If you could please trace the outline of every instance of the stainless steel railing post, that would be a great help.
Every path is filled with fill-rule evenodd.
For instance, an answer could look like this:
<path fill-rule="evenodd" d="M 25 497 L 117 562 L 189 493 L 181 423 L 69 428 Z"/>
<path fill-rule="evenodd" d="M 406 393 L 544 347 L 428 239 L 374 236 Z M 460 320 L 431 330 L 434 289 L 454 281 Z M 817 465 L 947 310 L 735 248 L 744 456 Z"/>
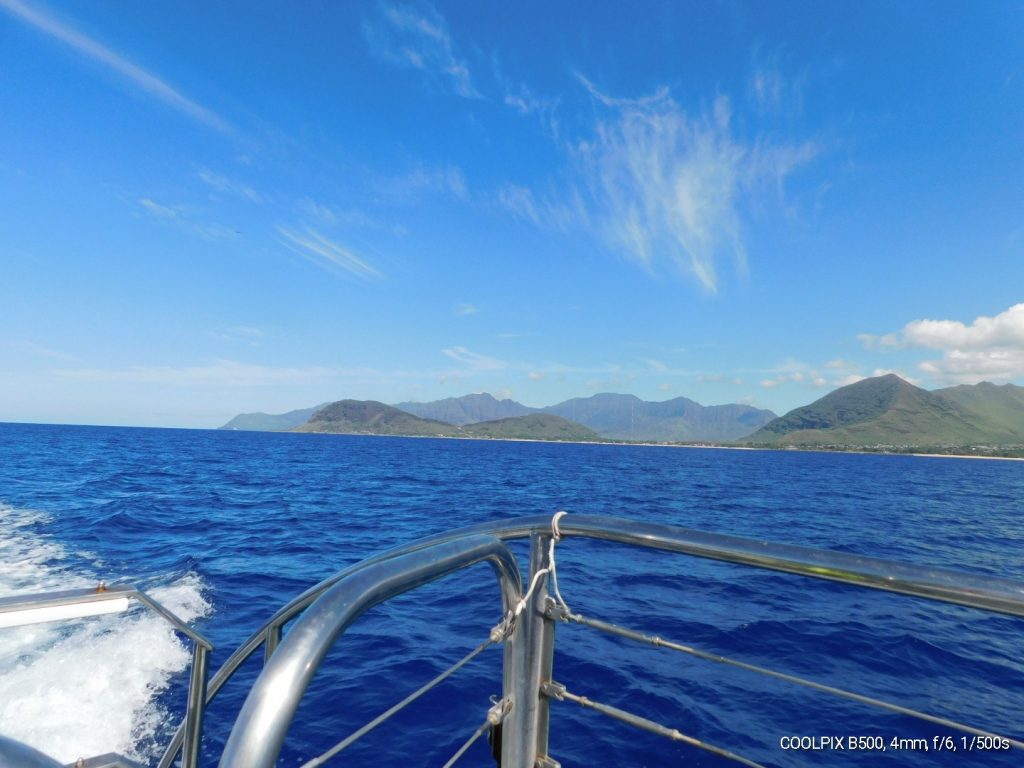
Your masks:
<path fill-rule="evenodd" d="M 182 768 L 197 768 L 199 764 L 203 719 L 207 694 L 207 648 L 196 641 L 193 648 L 193 657 L 188 694 L 185 722 L 185 730 L 182 751 Z"/>
<path fill-rule="evenodd" d="M 220 768 L 274 768 L 286 733 L 303 695 L 321 663 L 334 643 L 356 619 L 371 607 L 434 580 L 481 562 L 489 562 L 499 579 L 503 612 L 515 606 L 521 596 L 520 575 L 514 556 L 504 543 L 492 536 L 476 535 L 376 561 L 336 582 L 321 594 L 300 617 L 267 662 L 249 693 L 227 741 L 219 764 Z"/>
<path fill-rule="evenodd" d="M 548 745 L 549 701 L 540 693 L 541 683 L 551 679 L 554 642 L 554 621 L 545 616 L 547 599 L 547 574 L 540 578 L 527 605 L 517 619 L 511 641 L 506 649 L 506 665 L 505 696 L 511 698 L 512 708 L 503 725 L 501 768 L 535 768 L 538 758 L 546 757 Z M 534 532 L 531 536 L 531 551 L 529 575 L 526 583 L 531 585 L 538 571 L 549 566 L 548 557 L 551 535 Z"/>
<path fill-rule="evenodd" d="M 273 623 L 267 626 L 264 645 L 264 663 L 268 662 L 274 652 L 280 643 L 282 634 L 282 625 L 277 623 Z"/>

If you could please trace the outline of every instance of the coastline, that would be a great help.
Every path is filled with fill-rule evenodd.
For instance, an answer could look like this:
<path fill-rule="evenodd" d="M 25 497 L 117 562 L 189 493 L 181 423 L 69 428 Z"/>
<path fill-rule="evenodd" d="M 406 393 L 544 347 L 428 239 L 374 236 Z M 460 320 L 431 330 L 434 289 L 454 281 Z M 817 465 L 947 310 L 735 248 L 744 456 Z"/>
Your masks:
<path fill-rule="evenodd" d="M 1024 456 L 1002 456 L 970 454 L 856 450 L 857 449 L 844 450 L 810 447 L 780 447 L 729 445 L 702 443 L 679 443 L 639 441 L 593 440 L 558 440 L 538 438 L 492 437 L 443 435 L 393 435 L 365 432 L 300 432 L 287 430 L 283 433 L 302 434 L 338 435 L 427 439 L 538 443 L 588 445 L 651 447 L 687 449 L 706 449 L 740 451 L 770 451 L 783 452 L 787 451 L 871 455 L 908 456 L 927 458 L 1016 461 L 1024 461 Z"/>

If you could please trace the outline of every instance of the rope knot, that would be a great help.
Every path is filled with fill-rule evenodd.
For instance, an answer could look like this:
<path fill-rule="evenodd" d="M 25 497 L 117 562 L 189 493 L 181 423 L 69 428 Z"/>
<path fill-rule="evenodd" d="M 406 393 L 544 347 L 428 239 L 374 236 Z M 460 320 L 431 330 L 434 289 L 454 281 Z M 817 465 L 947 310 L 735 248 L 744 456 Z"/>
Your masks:
<path fill-rule="evenodd" d="M 561 540 L 561 534 L 559 526 L 559 522 L 560 518 L 568 514 L 565 510 L 559 511 L 553 516 L 551 523 L 551 530 L 554 541 L 557 542 Z"/>

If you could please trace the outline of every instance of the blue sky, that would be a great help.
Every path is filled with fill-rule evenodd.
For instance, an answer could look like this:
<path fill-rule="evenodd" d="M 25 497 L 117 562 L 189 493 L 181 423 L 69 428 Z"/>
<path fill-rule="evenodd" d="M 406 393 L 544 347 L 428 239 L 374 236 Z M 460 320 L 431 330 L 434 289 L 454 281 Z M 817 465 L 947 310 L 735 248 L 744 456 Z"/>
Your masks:
<path fill-rule="evenodd" d="M 685 395 L 705 404 L 746 402 L 782 413 L 865 375 L 894 371 L 929 389 L 984 380 L 1024 383 L 1024 8 L 1017 2 L 421 3 L 157 3 L 0 1 L 0 280 L 0 420 L 212 427 L 243 411 L 279 412 L 335 399 L 428 400 L 484 390 L 537 406 L 603 391 L 629 392 L 653 401 Z"/>

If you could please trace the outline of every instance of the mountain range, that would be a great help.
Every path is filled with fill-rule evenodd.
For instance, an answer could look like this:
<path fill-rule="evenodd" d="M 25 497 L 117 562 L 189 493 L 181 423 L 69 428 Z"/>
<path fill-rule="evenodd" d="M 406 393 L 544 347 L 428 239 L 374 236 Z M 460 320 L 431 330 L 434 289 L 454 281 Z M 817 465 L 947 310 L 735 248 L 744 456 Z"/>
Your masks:
<path fill-rule="evenodd" d="M 758 445 L 919 448 L 949 446 L 1024 445 L 1024 388 L 1010 384 L 999 386 L 986 382 L 927 391 L 893 374 L 863 380 L 836 390 L 808 405 L 798 408 L 771 422 L 743 441 Z"/>
<path fill-rule="evenodd" d="M 605 393 L 586 398 L 576 398 L 545 408 L 533 408 L 509 399 L 498 400 L 486 392 L 424 403 L 404 402 L 391 407 L 421 419 L 462 427 L 475 424 L 542 414 L 559 417 L 586 428 L 598 437 L 610 440 L 661 441 L 734 441 L 749 435 L 775 418 L 775 413 L 740 404 L 705 406 L 683 397 L 661 402 L 649 402 L 632 395 Z M 281 431 L 298 428 L 325 406 L 277 415 L 255 413 L 239 415 L 220 428 L 225 429 Z M 400 421 L 392 413 L 387 424 L 413 423 Z M 538 426 L 541 422 L 518 422 Z M 416 429 L 430 429 L 424 425 L 417 425 Z M 422 434 L 418 432 L 406 432 L 402 434 Z"/>
<path fill-rule="evenodd" d="M 485 393 L 424 403 L 401 403 L 396 407 L 373 401 L 344 400 L 318 407 L 274 415 L 256 413 L 238 415 L 222 429 L 261 429 L 374 434 L 557 440 L 617 440 L 727 443 L 766 447 L 819 447 L 888 450 L 947 450 L 957 447 L 1009 448 L 1019 453 L 1024 445 L 1024 387 L 984 383 L 927 391 L 891 374 L 862 380 L 840 388 L 779 418 L 769 412 L 738 404 L 706 407 L 682 397 L 662 402 L 648 402 L 631 395 L 607 393 L 569 400 L 546 408 L 531 408 L 509 399 L 499 400 Z"/>
<path fill-rule="evenodd" d="M 286 431 L 294 428 L 305 422 L 318 411 L 329 404 L 324 403 L 314 407 L 295 410 L 281 414 L 269 414 L 260 412 L 240 414 L 234 417 L 219 429 L 246 431 Z"/>
<path fill-rule="evenodd" d="M 532 414 L 460 425 L 422 418 L 385 404 L 375 401 L 342 400 L 330 404 L 318 411 L 305 422 L 292 430 L 300 432 L 447 437 L 467 437 L 501 439 L 522 439 L 587 441 L 600 439 L 595 433 L 583 426 L 551 414 Z"/>

